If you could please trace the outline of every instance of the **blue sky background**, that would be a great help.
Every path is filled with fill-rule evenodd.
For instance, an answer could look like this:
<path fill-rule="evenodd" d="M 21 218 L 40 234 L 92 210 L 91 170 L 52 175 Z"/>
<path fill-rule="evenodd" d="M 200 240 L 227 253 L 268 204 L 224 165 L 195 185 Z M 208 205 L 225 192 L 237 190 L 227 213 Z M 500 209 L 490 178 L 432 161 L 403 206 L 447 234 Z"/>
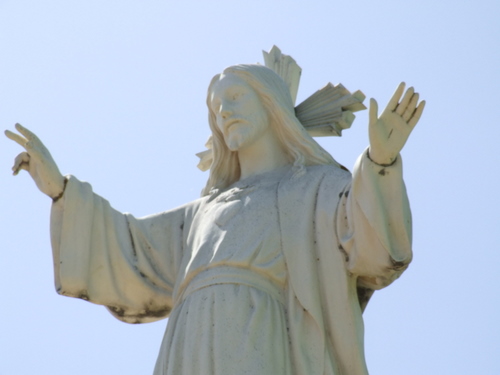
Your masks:
<path fill-rule="evenodd" d="M 116 209 L 142 216 L 171 208 L 197 198 L 208 176 L 196 169 L 197 157 L 209 135 L 205 97 L 211 77 L 232 64 L 263 62 L 261 51 L 276 44 L 303 67 L 298 103 L 330 80 L 377 99 L 382 110 L 400 81 L 413 85 L 427 102 L 425 113 L 403 151 L 405 176 L 414 218 L 414 263 L 394 285 L 375 294 L 365 313 L 367 360 L 371 375 L 472 374 L 500 374 L 500 305 L 498 301 L 500 204 L 498 188 L 500 121 L 500 3 L 496 1 L 315 1 L 251 1 L 172 2 L 156 0 L 56 1 L 0 0 L 0 127 L 11 130 L 17 121 L 34 131 L 45 142 L 62 171 L 92 183 L 95 191 L 109 200 Z M 104 308 L 79 300 L 60 297 L 54 291 L 49 231 L 50 199 L 40 194 L 26 172 L 12 178 L 10 168 L 21 148 L 6 138 L 0 141 L 0 236 L 2 245 L 0 263 L 0 375 L 49 374 L 56 375 L 151 374 L 167 321 L 141 325 L 128 325 L 115 320 Z M 342 138 L 324 139 L 320 141 L 340 163 L 351 168 L 367 144 L 367 111 L 363 111 Z"/>

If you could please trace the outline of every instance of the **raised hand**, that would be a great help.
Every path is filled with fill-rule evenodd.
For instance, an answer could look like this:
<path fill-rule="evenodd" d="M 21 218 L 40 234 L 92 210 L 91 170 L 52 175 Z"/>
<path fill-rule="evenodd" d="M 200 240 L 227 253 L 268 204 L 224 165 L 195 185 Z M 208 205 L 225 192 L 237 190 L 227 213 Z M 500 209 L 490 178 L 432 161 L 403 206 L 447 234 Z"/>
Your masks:
<path fill-rule="evenodd" d="M 369 121 L 369 137 L 370 141 L 369 154 L 372 161 L 382 165 L 390 164 L 394 161 L 406 142 L 411 132 L 421 117 L 425 104 L 425 100 L 418 103 L 419 99 L 419 94 L 414 92 L 414 88 L 410 87 L 403 96 L 405 85 L 403 81 L 398 87 L 390 101 L 380 117 L 378 117 L 378 105 L 374 98 L 370 100 Z"/>
<path fill-rule="evenodd" d="M 17 175 L 21 169 L 27 170 L 35 182 L 40 191 L 54 199 L 60 197 L 64 190 L 64 178 L 60 172 L 49 151 L 34 133 L 33 133 L 19 124 L 15 124 L 16 129 L 21 135 L 12 132 L 6 129 L 5 135 L 10 139 L 22 146 L 26 151 L 19 154 L 15 159 L 14 165 L 12 168 L 14 175 Z"/>

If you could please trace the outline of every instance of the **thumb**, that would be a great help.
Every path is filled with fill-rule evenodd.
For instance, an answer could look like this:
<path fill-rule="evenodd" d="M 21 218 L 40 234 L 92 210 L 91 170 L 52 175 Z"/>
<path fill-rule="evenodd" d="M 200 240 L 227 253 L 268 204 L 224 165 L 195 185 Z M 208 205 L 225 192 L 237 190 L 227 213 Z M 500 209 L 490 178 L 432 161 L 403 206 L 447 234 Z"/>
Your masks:
<path fill-rule="evenodd" d="M 378 117 L 378 105 L 377 101 L 373 98 L 371 98 L 370 101 L 369 116 L 369 120 L 370 124 L 374 124 L 377 121 Z"/>

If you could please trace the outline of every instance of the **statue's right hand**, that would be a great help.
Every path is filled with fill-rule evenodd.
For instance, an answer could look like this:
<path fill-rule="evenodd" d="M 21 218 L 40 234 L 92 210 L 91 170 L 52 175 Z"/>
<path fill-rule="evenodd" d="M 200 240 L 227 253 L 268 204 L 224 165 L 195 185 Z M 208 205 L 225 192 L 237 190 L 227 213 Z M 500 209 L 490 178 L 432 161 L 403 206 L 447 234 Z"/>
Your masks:
<path fill-rule="evenodd" d="M 19 124 L 15 124 L 16 129 L 21 135 L 12 132 L 6 129 L 5 135 L 10 139 L 22 146 L 26 151 L 18 155 L 15 159 L 14 165 L 12 168 L 14 175 L 17 175 L 21 169 L 27 170 L 35 182 L 40 191 L 54 199 L 60 197 L 64 190 L 64 178 L 60 172 L 49 151 L 34 133 L 33 133 Z"/>

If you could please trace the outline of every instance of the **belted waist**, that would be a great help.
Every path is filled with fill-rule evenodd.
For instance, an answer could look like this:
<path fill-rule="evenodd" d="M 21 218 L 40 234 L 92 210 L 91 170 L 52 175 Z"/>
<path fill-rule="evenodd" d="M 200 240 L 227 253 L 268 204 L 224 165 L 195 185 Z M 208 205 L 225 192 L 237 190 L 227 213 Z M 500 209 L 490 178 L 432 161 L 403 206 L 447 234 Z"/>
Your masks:
<path fill-rule="evenodd" d="M 227 266 L 219 266 L 212 268 L 206 269 L 195 276 L 184 289 L 180 290 L 175 302 L 176 305 L 184 300 L 187 296 L 200 289 L 214 285 L 225 284 L 233 284 L 246 285 L 262 291 L 266 293 L 278 301 L 282 304 L 285 302 L 283 290 L 266 277 L 250 269 Z"/>

